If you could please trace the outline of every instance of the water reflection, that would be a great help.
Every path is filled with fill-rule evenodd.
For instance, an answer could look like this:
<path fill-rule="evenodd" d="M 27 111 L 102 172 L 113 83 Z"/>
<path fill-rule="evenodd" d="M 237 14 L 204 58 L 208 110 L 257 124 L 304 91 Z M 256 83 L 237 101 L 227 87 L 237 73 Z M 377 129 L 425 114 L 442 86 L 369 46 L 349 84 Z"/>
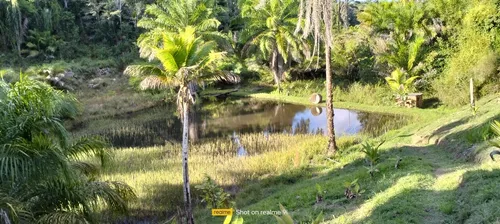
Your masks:
<path fill-rule="evenodd" d="M 300 134 L 326 134 L 326 107 L 308 107 L 299 105 L 270 102 L 262 102 L 250 100 L 231 100 L 231 101 L 207 104 L 201 107 L 191 110 L 190 115 L 189 135 L 192 144 L 202 139 L 218 137 L 222 136 L 226 137 L 230 136 L 232 140 L 239 148 L 238 154 L 246 153 L 239 142 L 239 135 L 247 133 L 263 133 L 264 138 L 273 133 Z M 100 135 L 108 138 L 115 147 L 125 147 L 163 145 L 167 141 L 181 141 L 182 124 L 175 115 L 175 106 L 166 105 L 131 114 L 89 121 L 69 127 L 75 135 Z M 387 131 L 405 125 L 406 118 L 400 116 L 361 112 L 343 109 L 335 109 L 335 129 L 337 136 L 350 135 L 361 133 L 371 136 L 379 135 Z"/>

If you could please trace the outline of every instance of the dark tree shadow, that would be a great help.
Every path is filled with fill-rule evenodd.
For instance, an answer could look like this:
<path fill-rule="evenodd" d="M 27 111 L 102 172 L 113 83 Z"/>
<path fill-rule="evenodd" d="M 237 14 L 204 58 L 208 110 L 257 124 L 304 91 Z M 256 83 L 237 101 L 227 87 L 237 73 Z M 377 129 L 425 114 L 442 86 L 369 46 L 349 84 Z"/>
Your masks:
<path fill-rule="evenodd" d="M 421 189 L 416 189 L 404 191 L 378 207 L 366 218 L 358 223 L 466 223 L 491 223 L 498 222 L 500 218 L 500 194 L 496 193 L 500 190 L 500 170 L 496 169 L 491 171 L 483 170 L 469 171 L 464 174 L 461 183 L 457 189 L 444 191 L 436 191 Z"/>
<path fill-rule="evenodd" d="M 436 97 L 431 97 L 433 98 L 428 98 L 423 100 L 423 108 L 437 108 L 441 105 L 441 101 Z"/>

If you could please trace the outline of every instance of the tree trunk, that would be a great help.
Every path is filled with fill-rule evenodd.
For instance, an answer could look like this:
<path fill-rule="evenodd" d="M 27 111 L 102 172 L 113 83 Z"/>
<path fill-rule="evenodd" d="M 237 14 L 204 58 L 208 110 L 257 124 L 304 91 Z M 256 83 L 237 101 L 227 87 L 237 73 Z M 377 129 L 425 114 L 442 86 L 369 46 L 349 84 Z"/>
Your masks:
<path fill-rule="evenodd" d="M 189 112 L 189 117 L 190 115 L 189 121 L 190 119 L 189 126 L 189 139 L 191 142 L 192 143 L 196 143 L 199 139 L 199 120 L 196 113 L 196 108 L 192 108 Z"/>
<path fill-rule="evenodd" d="M 271 61 L 270 65 L 273 75 L 275 82 L 278 88 L 278 91 L 281 92 L 281 88 L 280 85 L 284 71 L 284 61 L 283 56 L 279 53 L 277 49 L 274 49 L 271 57 Z"/>
<path fill-rule="evenodd" d="M 186 219 L 188 224 L 194 224 L 194 220 L 192 212 L 191 196 L 190 189 L 189 181 L 188 164 L 188 153 L 189 147 L 188 143 L 189 139 L 188 137 L 189 131 L 189 105 L 187 102 L 183 102 L 183 126 L 182 149 L 182 156 L 183 178 L 183 187 L 184 195 L 185 209 Z"/>
<path fill-rule="evenodd" d="M 326 82 L 327 82 L 326 86 L 327 90 L 326 103 L 327 122 L 328 136 L 328 152 L 332 154 L 336 152 L 337 147 L 336 143 L 334 125 L 334 119 L 333 96 L 333 90 L 331 66 L 331 47 L 325 45 L 326 74 Z M 326 37 L 331 36 L 327 34 Z M 329 31 L 324 31 L 327 32 Z"/>

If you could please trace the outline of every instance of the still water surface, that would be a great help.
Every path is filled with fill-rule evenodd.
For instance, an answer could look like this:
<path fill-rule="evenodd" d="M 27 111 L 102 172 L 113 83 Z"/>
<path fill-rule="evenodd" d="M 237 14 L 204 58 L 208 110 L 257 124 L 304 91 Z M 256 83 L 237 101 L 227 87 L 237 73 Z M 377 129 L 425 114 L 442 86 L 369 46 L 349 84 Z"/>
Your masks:
<path fill-rule="evenodd" d="M 191 112 L 189 132 L 191 140 L 196 140 L 220 137 L 232 137 L 247 133 L 262 133 L 263 137 L 275 133 L 298 134 L 326 134 L 326 109 L 322 107 L 314 107 L 266 101 L 259 101 L 244 99 L 204 104 Z M 181 140 L 182 124 L 175 114 L 175 105 L 164 105 L 134 113 L 88 121 L 82 123 L 70 125 L 70 129 L 76 136 L 89 135 L 99 135 L 107 137 L 115 147 L 128 147 L 162 145 L 167 141 L 176 142 Z M 389 130 L 400 127 L 405 124 L 407 119 L 402 116 L 362 112 L 343 109 L 335 109 L 335 129 L 337 136 L 352 135 L 360 133 L 371 136 L 377 136 Z"/>

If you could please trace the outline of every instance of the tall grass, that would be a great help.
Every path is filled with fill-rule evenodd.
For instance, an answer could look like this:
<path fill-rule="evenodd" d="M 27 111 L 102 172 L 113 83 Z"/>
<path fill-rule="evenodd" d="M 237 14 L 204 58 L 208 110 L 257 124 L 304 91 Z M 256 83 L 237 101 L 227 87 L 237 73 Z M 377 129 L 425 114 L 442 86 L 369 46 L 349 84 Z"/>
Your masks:
<path fill-rule="evenodd" d="M 393 105 L 394 97 L 391 91 L 385 83 L 375 84 L 364 84 L 357 82 L 346 86 L 339 85 L 334 88 L 334 101 L 341 102 L 348 102 L 372 105 Z M 324 81 L 323 79 L 318 79 L 314 80 L 299 80 L 283 84 L 283 89 L 282 94 L 290 95 L 294 96 L 307 97 L 316 92 L 321 94 L 326 95 L 326 91 Z M 278 92 L 276 91 L 272 93 L 278 94 Z"/>
<path fill-rule="evenodd" d="M 190 179 L 192 185 L 200 184 L 208 174 L 218 184 L 234 195 L 241 186 L 245 183 L 258 180 L 264 176 L 283 174 L 295 168 L 306 166 L 315 155 L 321 155 L 325 150 L 326 141 L 324 137 L 311 135 L 295 135 L 275 134 L 265 137 L 261 134 L 248 134 L 240 136 L 241 143 L 249 154 L 244 157 L 237 157 L 236 146 L 230 138 L 221 138 L 205 141 L 191 145 L 189 160 Z M 183 206 L 182 189 L 181 145 L 177 144 L 168 144 L 160 147 L 138 148 L 131 148 L 115 150 L 116 154 L 113 162 L 104 172 L 100 178 L 104 180 L 120 180 L 126 182 L 134 188 L 139 199 L 131 205 L 132 215 L 131 219 L 135 221 L 145 219 L 152 221 L 159 221 L 175 214 L 177 206 Z M 353 145 L 355 137 L 346 137 L 338 140 L 340 146 L 344 148 Z M 199 198 L 199 193 L 194 190 L 193 195 L 195 199 L 195 203 L 202 207 Z"/>

